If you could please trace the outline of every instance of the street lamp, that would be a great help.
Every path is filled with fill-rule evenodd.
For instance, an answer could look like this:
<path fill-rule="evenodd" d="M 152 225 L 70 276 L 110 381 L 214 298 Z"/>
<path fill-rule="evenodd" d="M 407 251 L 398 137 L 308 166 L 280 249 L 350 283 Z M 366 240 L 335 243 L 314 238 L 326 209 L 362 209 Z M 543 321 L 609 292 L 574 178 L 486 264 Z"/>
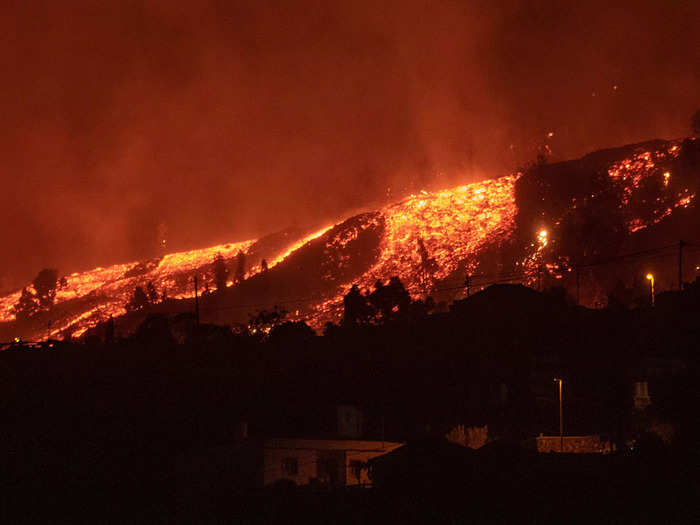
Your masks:
<path fill-rule="evenodd" d="M 651 281 L 650 282 L 651 290 L 651 302 L 652 308 L 655 304 L 655 290 L 654 285 L 655 281 L 654 276 L 651 272 L 646 275 L 647 280 Z"/>
<path fill-rule="evenodd" d="M 563 412 L 562 391 L 562 387 L 563 379 L 558 378 L 554 378 L 554 382 L 558 383 L 559 399 L 559 423 L 560 445 L 560 452 L 563 452 Z"/>

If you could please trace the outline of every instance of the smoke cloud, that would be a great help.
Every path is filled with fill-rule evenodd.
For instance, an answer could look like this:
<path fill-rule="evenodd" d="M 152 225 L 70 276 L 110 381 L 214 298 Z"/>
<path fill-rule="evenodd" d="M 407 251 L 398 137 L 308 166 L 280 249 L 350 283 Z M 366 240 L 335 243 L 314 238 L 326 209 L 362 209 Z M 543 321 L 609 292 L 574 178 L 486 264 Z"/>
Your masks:
<path fill-rule="evenodd" d="M 337 220 L 352 211 L 403 197 L 409 192 L 501 175 L 534 158 L 537 148 L 547 142 L 555 160 L 577 156 L 593 149 L 655 138 L 686 136 L 690 117 L 698 104 L 700 51 L 697 45 L 700 4 L 692 1 L 638 1 L 611 6 L 609 2 L 365 1 L 332 2 L 138 1 L 100 2 L 67 0 L 63 2 L 4 2 L 0 12 L 0 61 L 2 65 L 0 150 L 2 154 L 0 290 L 28 281 L 43 267 L 56 267 L 63 273 L 159 254 L 164 238 L 168 252 L 263 235 L 290 225 L 314 225 Z"/>

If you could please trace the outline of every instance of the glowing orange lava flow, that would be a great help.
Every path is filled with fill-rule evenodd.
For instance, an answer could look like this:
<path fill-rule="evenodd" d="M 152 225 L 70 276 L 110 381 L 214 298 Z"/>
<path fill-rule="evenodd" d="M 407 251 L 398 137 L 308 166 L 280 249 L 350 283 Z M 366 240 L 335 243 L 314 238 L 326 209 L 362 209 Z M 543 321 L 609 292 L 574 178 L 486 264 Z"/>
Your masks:
<path fill-rule="evenodd" d="M 333 317 L 342 303 L 342 298 L 354 283 L 364 289 L 371 289 L 376 281 L 398 276 L 415 299 L 430 292 L 435 283 L 446 279 L 461 266 L 469 273 L 478 265 L 478 252 L 486 243 L 504 241 L 514 231 L 516 208 L 514 188 L 518 175 L 511 175 L 497 179 L 488 180 L 438 192 L 423 192 L 411 196 L 402 202 L 385 208 L 381 213 L 385 226 L 385 232 L 379 248 L 379 255 L 375 264 L 358 279 L 342 286 L 337 296 L 319 303 L 315 308 L 310 322 L 316 327 Z"/>
<path fill-rule="evenodd" d="M 269 268 L 275 266 L 281 262 L 285 259 L 292 253 L 305 245 L 311 241 L 323 235 L 335 225 L 331 224 L 303 238 L 289 247 L 286 251 L 278 256 L 269 264 Z"/>
<path fill-rule="evenodd" d="M 70 309 L 72 313 L 56 315 L 61 318 L 52 323 L 50 336 L 56 336 L 68 330 L 74 336 L 79 336 L 89 327 L 107 319 L 110 315 L 117 316 L 125 312 L 124 306 L 136 286 L 142 286 L 149 282 L 153 282 L 159 292 L 165 291 L 170 298 L 188 297 L 192 295 L 192 284 L 187 275 L 211 263 L 216 255 L 220 254 L 225 258 L 232 258 L 240 251 L 245 253 L 255 241 L 248 240 L 240 242 L 224 244 L 201 249 L 165 255 L 162 259 L 137 263 L 120 264 L 73 274 L 66 276 L 66 283 L 57 290 L 54 308 L 59 309 L 66 303 L 79 301 L 80 305 Z M 0 298 L 0 322 L 14 321 L 13 307 L 20 297 L 21 290 Z M 45 335 L 45 329 L 40 335 Z"/>
<path fill-rule="evenodd" d="M 343 282 L 322 298 L 294 315 L 307 319 L 316 329 L 327 321 L 336 320 L 345 294 L 354 283 L 367 290 L 372 288 L 377 280 L 398 276 L 414 298 L 421 298 L 442 286 L 459 286 L 465 275 L 475 271 L 484 248 L 506 242 L 514 236 L 516 212 L 515 187 L 520 173 L 437 192 L 420 192 L 374 213 L 358 216 L 359 226 L 337 229 L 326 235 L 333 226 L 327 226 L 300 239 L 293 239 L 270 257 L 270 268 L 282 263 L 292 254 L 312 241 L 324 243 L 325 263 L 351 268 L 353 263 L 344 249 L 364 230 L 381 232 L 376 257 L 366 271 L 351 281 Z M 174 299 L 192 296 L 192 275 L 210 273 L 210 265 L 217 253 L 230 260 L 240 252 L 246 253 L 255 244 L 254 239 L 202 249 L 170 254 L 150 261 L 117 265 L 69 275 L 57 292 L 52 318 L 51 336 L 68 333 L 78 335 L 111 315 L 120 316 L 135 287 L 152 281 L 158 291 Z M 673 172 L 665 166 L 680 155 L 679 142 L 670 142 L 668 146 L 650 151 L 638 151 L 629 157 L 606 166 L 608 176 L 621 190 L 620 209 L 624 212 L 629 233 L 634 232 L 659 222 L 676 208 L 690 206 L 696 195 L 686 188 L 679 188 Z M 525 275 L 523 281 L 531 280 L 535 268 L 545 267 L 545 271 L 555 275 L 559 270 L 557 264 L 543 260 L 544 253 L 556 245 L 556 225 L 543 225 L 533 233 L 529 250 L 518 264 Z M 14 322 L 13 306 L 19 301 L 21 290 L 0 298 L 0 322 Z M 248 268 L 247 278 L 259 272 L 260 265 Z M 45 328 L 33 336 L 46 336 Z"/>
<path fill-rule="evenodd" d="M 687 207 L 696 196 L 685 187 L 675 195 L 670 192 L 669 183 L 672 177 L 671 172 L 661 170 L 661 163 L 677 158 L 680 153 L 680 146 L 675 142 L 667 149 L 640 152 L 631 157 L 612 164 L 608 169 L 608 176 L 620 185 L 623 195 L 620 208 L 628 214 L 627 222 L 630 233 L 635 232 L 657 223 L 670 214 L 674 208 Z M 633 216 L 630 207 L 635 191 L 639 190 L 643 182 L 654 177 L 659 179 L 659 188 L 663 188 L 662 193 L 656 197 L 656 203 L 660 205 L 654 209 L 653 216 L 644 218 Z"/>
<path fill-rule="evenodd" d="M 502 177 L 435 193 L 422 192 L 383 210 L 386 231 L 380 247 L 380 255 L 376 264 L 364 275 L 358 284 L 362 287 L 371 287 L 377 279 L 385 279 L 391 276 L 398 276 L 410 292 L 417 295 L 428 292 L 431 285 L 448 277 L 462 264 L 466 263 L 467 272 L 477 266 L 476 256 L 480 247 L 487 242 L 506 239 L 513 232 L 516 209 L 514 187 L 517 176 Z M 421 255 L 420 242 L 426 251 Z"/>

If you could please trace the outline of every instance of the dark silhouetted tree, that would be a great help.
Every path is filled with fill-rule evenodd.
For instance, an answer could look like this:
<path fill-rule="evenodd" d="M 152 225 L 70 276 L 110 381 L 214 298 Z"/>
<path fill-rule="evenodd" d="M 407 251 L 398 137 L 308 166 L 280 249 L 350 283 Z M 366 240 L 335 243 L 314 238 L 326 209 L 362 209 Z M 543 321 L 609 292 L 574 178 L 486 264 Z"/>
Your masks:
<path fill-rule="evenodd" d="M 42 269 L 34 279 L 33 283 L 40 310 L 48 310 L 53 306 L 55 298 L 58 281 L 58 271 L 54 269 Z"/>
<path fill-rule="evenodd" d="M 303 321 L 287 321 L 280 324 L 276 324 L 270 331 L 269 338 L 270 342 L 282 345 L 297 345 L 311 340 L 316 336 L 315 332 Z"/>
<path fill-rule="evenodd" d="M 421 267 L 424 273 L 428 275 L 431 275 L 437 271 L 439 267 L 435 259 L 430 257 L 422 239 L 420 237 L 418 240 L 418 249 L 421 260 Z"/>
<path fill-rule="evenodd" d="M 390 313 L 392 307 L 391 305 L 390 292 L 381 280 L 377 280 L 374 286 L 374 290 L 367 295 L 367 300 L 373 312 L 375 319 L 381 318 L 386 319 Z"/>
<path fill-rule="evenodd" d="M 39 302 L 35 296 L 28 288 L 24 288 L 18 301 L 13 307 L 13 311 L 17 320 L 26 320 L 34 316 L 39 310 Z"/>
<path fill-rule="evenodd" d="M 229 272 L 224 259 L 220 253 L 216 255 L 212 264 L 212 271 L 217 291 L 225 290 Z"/>
<path fill-rule="evenodd" d="M 146 286 L 146 294 L 148 298 L 148 302 L 152 304 L 154 304 L 158 302 L 158 294 L 155 286 L 153 282 L 149 281 Z"/>
<path fill-rule="evenodd" d="M 239 251 L 236 257 L 235 283 L 241 283 L 245 278 L 245 272 L 246 274 L 245 265 L 245 254 L 241 251 Z"/>
<path fill-rule="evenodd" d="M 437 306 L 433 298 L 428 296 L 425 300 L 420 300 L 412 301 L 405 312 L 405 317 L 412 319 L 416 319 L 425 318 L 436 310 Z M 403 317 L 403 312 L 400 313 Z"/>
<path fill-rule="evenodd" d="M 343 297 L 344 309 L 342 324 L 346 326 L 368 325 L 373 317 L 373 310 L 366 296 L 362 293 L 357 285 L 353 285 L 347 294 Z"/>
<path fill-rule="evenodd" d="M 411 303 L 410 295 L 398 277 L 392 277 L 388 285 L 384 285 L 379 279 L 375 285 L 375 290 L 369 295 L 368 299 L 375 312 L 375 322 L 379 323 L 397 318 L 401 314 L 406 313 Z"/>
<path fill-rule="evenodd" d="M 264 272 L 268 271 L 268 264 L 266 260 L 267 259 L 262 259 L 261 264 L 261 271 Z"/>
<path fill-rule="evenodd" d="M 410 305 L 411 301 L 410 295 L 399 278 L 395 276 L 391 278 L 387 287 L 389 291 L 392 304 L 392 312 L 402 312 Z"/>
<path fill-rule="evenodd" d="M 277 306 L 274 306 L 273 310 L 259 310 L 255 316 L 251 316 L 248 325 L 248 330 L 250 334 L 260 337 L 266 337 L 274 327 L 278 326 L 283 322 L 288 313 L 287 311 Z"/>
<path fill-rule="evenodd" d="M 424 244 L 423 240 L 419 237 L 418 242 L 418 250 L 421 261 L 420 270 L 421 268 L 420 280 L 421 287 L 425 289 L 429 287 L 431 282 L 431 278 L 439 268 L 439 267 L 435 259 L 430 256 Z"/>
<path fill-rule="evenodd" d="M 137 286 L 134 290 L 131 300 L 124 306 L 127 311 L 135 311 L 140 310 L 148 306 L 149 302 L 148 296 L 144 290 L 142 286 Z"/>
<path fill-rule="evenodd" d="M 34 316 L 43 311 L 49 311 L 52 307 L 54 303 L 58 281 L 58 271 L 54 269 L 43 269 L 37 275 L 33 281 L 33 291 L 28 288 L 24 288 L 17 303 L 13 308 L 17 320 L 25 320 Z"/>

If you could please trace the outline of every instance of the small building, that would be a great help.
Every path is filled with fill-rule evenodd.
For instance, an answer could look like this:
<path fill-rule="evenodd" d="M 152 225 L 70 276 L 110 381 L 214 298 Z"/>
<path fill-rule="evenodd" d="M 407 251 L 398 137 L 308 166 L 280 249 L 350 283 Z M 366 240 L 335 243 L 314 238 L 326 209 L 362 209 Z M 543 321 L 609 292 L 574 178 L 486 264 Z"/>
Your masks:
<path fill-rule="evenodd" d="M 611 452 L 610 443 L 600 439 L 600 435 L 567 436 L 563 436 L 563 440 L 560 436 L 546 436 L 541 433 L 538 437 L 530 439 L 525 442 L 526 447 L 535 450 L 540 453 L 560 452 L 578 454 L 606 454 Z"/>
<path fill-rule="evenodd" d="M 371 483 L 364 465 L 370 460 L 390 452 L 401 446 L 403 443 L 379 441 L 340 439 L 317 439 L 272 438 L 263 440 L 263 485 L 269 485 L 285 479 L 301 485 L 317 482 L 334 486 L 367 485 Z"/>
<path fill-rule="evenodd" d="M 403 443 L 380 440 L 364 439 L 365 427 L 365 416 L 361 410 L 351 405 L 336 405 L 324 410 L 316 411 L 306 428 L 296 428 L 283 437 L 271 437 L 283 432 L 285 428 L 278 428 L 276 433 L 270 432 L 265 435 L 249 436 L 247 423 L 238 423 L 235 428 L 234 438 L 230 443 L 184 453 L 178 460 L 178 477 L 184 486 L 199 485 L 198 491 L 209 490 L 215 485 L 241 489 L 268 486 L 285 480 L 298 485 L 317 483 L 335 487 L 357 485 L 366 486 L 370 484 L 366 464 L 370 460 L 399 448 Z"/>
<path fill-rule="evenodd" d="M 359 485 L 368 487 L 371 483 L 366 466 L 368 461 L 399 448 L 403 443 L 382 441 L 337 439 L 261 438 L 246 438 L 234 442 L 229 445 L 194 451 L 180 455 L 177 466 L 179 484 L 188 491 L 203 492 L 213 490 L 217 487 L 226 487 L 230 490 L 241 490 L 271 485 L 286 480 L 298 485 L 306 485 L 314 483 L 336 487 Z"/>
<path fill-rule="evenodd" d="M 671 359 L 659 357 L 645 356 L 638 363 L 629 370 L 628 375 L 632 385 L 632 405 L 635 411 L 642 412 L 658 400 L 663 400 L 675 387 L 676 379 L 684 374 L 686 370 L 685 364 L 679 359 Z"/>
<path fill-rule="evenodd" d="M 365 417 L 363 411 L 352 405 L 342 404 L 315 411 L 316 417 L 303 433 L 282 437 L 269 437 L 262 440 L 262 485 L 269 485 L 282 480 L 289 480 L 299 485 L 305 485 L 316 482 L 333 486 L 368 485 L 370 482 L 365 465 L 367 461 L 392 451 L 403 444 L 365 438 Z"/>

